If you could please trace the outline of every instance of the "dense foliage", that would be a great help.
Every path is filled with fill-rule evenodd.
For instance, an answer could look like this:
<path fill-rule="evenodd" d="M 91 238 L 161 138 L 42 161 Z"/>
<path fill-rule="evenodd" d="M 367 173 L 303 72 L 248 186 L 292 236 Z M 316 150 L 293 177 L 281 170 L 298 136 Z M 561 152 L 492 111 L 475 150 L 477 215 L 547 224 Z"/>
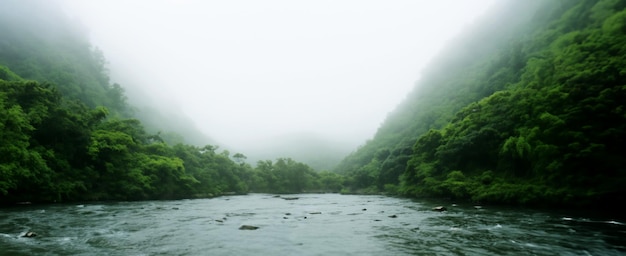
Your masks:
<path fill-rule="evenodd" d="M 496 17 L 489 17 L 476 29 L 449 46 L 450 50 L 432 65 L 409 98 L 391 115 L 372 140 L 345 160 L 340 167 L 347 173 L 352 189 L 393 192 L 413 196 L 439 196 L 468 199 L 485 202 L 584 205 L 604 203 L 608 200 L 621 200 L 625 190 L 620 184 L 626 182 L 624 139 L 626 128 L 626 117 L 623 100 L 626 94 L 626 2 L 614 0 L 581 0 L 577 1 L 510 2 L 503 4 Z"/>
<path fill-rule="evenodd" d="M 342 177 L 328 172 L 316 173 L 308 166 L 288 158 L 262 161 L 255 168 L 245 163 L 246 156 L 239 153 L 232 155 L 226 150 L 217 153 L 218 146 L 207 145 L 202 147 L 183 144 L 166 144 L 159 133 L 149 134 L 141 122 L 136 119 L 120 85 L 110 83 L 102 53 L 90 46 L 83 32 L 69 21 L 50 1 L 10 1 L 0 3 L 0 142 L 0 203 L 29 202 L 55 202 L 85 200 L 132 200 L 207 197 L 230 193 L 264 192 L 281 193 L 296 193 L 308 191 L 340 191 L 342 182 Z M 40 16 L 26 16 L 25 13 L 36 13 Z"/>

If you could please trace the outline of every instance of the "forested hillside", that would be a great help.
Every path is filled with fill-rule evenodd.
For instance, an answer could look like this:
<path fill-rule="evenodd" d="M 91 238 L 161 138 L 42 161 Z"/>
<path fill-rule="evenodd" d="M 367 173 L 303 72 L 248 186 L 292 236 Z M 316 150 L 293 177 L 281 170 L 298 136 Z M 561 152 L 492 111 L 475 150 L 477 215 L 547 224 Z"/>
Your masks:
<path fill-rule="evenodd" d="M 8 67 L 24 79 L 42 81 L 53 83 L 61 94 L 69 100 L 78 100 L 89 107 L 104 106 L 116 117 L 130 117 L 131 113 L 122 88 L 117 84 L 111 84 L 105 67 L 106 62 L 101 51 L 91 47 L 85 33 L 84 29 L 64 16 L 60 8 L 51 1 L 10 1 L 1 2 L 0 18 L 0 65 Z"/>
<path fill-rule="evenodd" d="M 349 186 L 355 191 L 385 191 L 412 196 L 440 196 L 487 202 L 541 204 L 582 204 L 601 203 L 607 200 L 623 200 L 621 196 L 626 192 L 622 185 L 626 180 L 624 139 L 626 128 L 626 117 L 623 100 L 626 94 L 626 1 L 612 0 L 581 0 L 577 1 L 501 1 L 493 12 L 448 45 L 423 73 L 423 77 L 409 96 L 387 119 L 372 140 L 343 160 L 337 170 L 348 175 Z"/>
<path fill-rule="evenodd" d="M 86 34 L 74 21 L 69 20 L 53 1 L 0 1 L 0 203 L 31 202 L 62 202 L 84 200 L 131 200 L 206 197 L 227 193 L 266 192 L 295 193 L 307 190 L 324 191 L 340 191 L 341 177 L 331 173 L 316 173 L 308 166 L 288 158 L 261 161 L 255 169 L 245 162 L 246 156 L 240 153 L 231 154 L 226 149 L 218 153 L 218 147 L 213 145 L 199 146 L 166 143 L 159 133 L 149 133 L 140 121 L 135 118 L 132 106 L 128 103 L 122 86 L 111 82 L 108 75 L 103 54 L 89 44 Z"/>

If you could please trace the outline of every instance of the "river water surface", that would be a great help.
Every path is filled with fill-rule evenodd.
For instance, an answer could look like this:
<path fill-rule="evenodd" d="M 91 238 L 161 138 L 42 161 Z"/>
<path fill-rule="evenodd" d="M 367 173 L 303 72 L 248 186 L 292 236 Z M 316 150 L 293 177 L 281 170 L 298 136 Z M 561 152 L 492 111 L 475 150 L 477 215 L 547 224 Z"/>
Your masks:
<path fill-rule="evenodd" d="M 512 208 L 478 207 L 471 205 L 445 205 L 449 211 L 437 212 L 430 210 L 439 203 L 380 196 L 313 194 L 278 196 L 263 194 L 187 200 L 46 205 L 34 205 L 0 209 L 0 255 L 626 255 L 626 225 L 619 220 L 570 214 Z M 28 231 L 37 232 L 36 238 L 21 237 Z M 239 230 L 242 225 L 256 226 L 257 230 Z"/>

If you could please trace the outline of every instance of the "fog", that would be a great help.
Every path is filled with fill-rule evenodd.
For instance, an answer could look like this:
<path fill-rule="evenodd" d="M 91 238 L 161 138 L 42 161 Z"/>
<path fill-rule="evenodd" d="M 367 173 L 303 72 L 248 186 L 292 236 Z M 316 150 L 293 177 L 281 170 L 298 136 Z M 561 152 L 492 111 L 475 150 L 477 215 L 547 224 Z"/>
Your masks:
<path fill-rule="evenodd" d="M 87 28 L 93 44 L 102 50 L 109 63 L 112 80 L 126 88 L 132 104 L 151 104 L 173 115 L 188 116 L 198 129 L 222 145 L 244 152 L 256 152 L 277 139 L 301 134 L 334 142 L 341 148 L 355 148 L 373 136 L 388 113 L 400 103 L 419 78 L 420 71 L 445 43 L 483 13 L 495 0 L 467 1 L 463 0 L 429 1 L 402 0 L 386 1 L 278 1 L 133 0 L 61 0 L 67 13 Z"/>

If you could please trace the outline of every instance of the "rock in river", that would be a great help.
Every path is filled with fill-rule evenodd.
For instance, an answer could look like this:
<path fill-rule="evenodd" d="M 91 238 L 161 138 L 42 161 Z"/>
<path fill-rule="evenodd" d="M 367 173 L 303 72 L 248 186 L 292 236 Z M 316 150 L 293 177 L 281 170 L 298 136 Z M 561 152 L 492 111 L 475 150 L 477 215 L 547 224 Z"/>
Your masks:
<path fill-rule="evenodd" d="M 259 227 L 250 225 L 243 225 L 238 229 L 241 230 L 254 230 L 259 229 Z"/>
<path fill-rule="evenodd" d="M 432 208 L 433 211 L 444 212 L 442 211 L 447 211 L 447 208 L 443 206 L 439 206 Z"/>

